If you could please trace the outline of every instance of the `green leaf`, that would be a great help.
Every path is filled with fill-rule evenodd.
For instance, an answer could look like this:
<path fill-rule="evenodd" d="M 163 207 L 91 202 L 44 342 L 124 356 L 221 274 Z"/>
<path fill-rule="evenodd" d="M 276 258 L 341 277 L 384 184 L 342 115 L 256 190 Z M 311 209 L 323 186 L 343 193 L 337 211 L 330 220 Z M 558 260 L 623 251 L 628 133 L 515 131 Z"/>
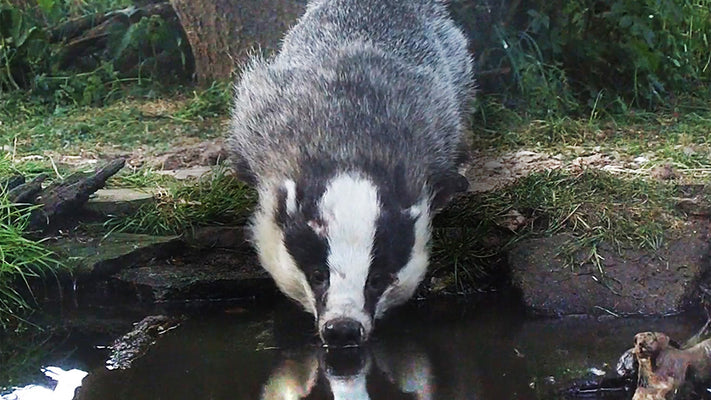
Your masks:
<path fill-rule="evenodd" d="M 37 0 L 39 6 L 41 10 L 45 13 L 50 13 L 54 8 L 56 4 L 56 0 Z"/>

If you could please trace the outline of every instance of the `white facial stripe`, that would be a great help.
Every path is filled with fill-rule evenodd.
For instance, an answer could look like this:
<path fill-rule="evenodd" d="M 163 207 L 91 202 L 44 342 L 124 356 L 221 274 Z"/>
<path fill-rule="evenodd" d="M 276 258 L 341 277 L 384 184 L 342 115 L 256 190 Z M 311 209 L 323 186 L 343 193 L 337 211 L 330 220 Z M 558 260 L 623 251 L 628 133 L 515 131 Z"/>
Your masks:
<path fill-rule="evenodd" d="M 284 243 L 284 233 L 275 223 L 274 213 L 276 209 L 274 189 L 264 189 L 259 192 L 260 206 L 254 217 L 251 228 L 261 264 L 273 278 L 279 288 L 289 296 L 300 303 L 311 314 L 316 315 L 315 297 L 303 272 L 299 269 Z"/>
<path fill-rule="evenodd" d="M 284 180 L 283 186 L 286 191 L 286 208 L 287 214 L 292 215 L 295 213 L 297 207 L 296 204 L 296 188 L 294 180 Z"/>
<path fill-rule="evenodd" d="M 319 208 L 326 227 L 329 249 L 328 262 L 330 273 L 327 301 L 321 321 L 326 321 L 335 317 L 347 317 L 355 319 L 363 324 L 367 333 L 370 329 L 370 319 L 364 311 L 365 303 L 364 290 L 370 267 L 372 249 L 376 231 L 376 225 L 380 212 L 380 206 L 377 189 L 374 183 L 367 179 L 354 174 L 343 174 L 337 176 L 329 183 L 319 204 Z"/>
<path fill-rule="evenodd" d="M 425 274 L 428 266 L 430 231 L 430 217 L 428 201 L 424 200 L 410 208 L 410 214 L 417 217 L 415 224 L 415 236 L 412 250 L 409 261 L 398 273 L 396 283 L 388 288 L 381 297 L 376 306 L 375 317 L 380 318 L 389 308 L 403 303 L 411 298 Z"/>

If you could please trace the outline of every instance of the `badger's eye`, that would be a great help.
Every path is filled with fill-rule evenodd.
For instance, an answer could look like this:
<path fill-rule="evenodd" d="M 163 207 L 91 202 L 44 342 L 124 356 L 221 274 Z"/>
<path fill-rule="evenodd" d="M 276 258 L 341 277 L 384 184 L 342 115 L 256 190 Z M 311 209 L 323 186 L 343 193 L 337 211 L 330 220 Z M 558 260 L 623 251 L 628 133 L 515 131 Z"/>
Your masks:
<path fill-rule="evenodd" d="M 328 276 L 327 272 L 320 268 L 315 268 L 311 273 L 309 277 L 309 279 L 312 285 L 316 286 L 320 286 L 324 285 L 327 281 L 328 280 Z"/>
<path fill-rule="evenodd" d="M 383 292 L 392 281 L 392 277 L 387 274 L 374 274 L 369 277 L 367 283 L 367 289 L 374 292 Z"/>

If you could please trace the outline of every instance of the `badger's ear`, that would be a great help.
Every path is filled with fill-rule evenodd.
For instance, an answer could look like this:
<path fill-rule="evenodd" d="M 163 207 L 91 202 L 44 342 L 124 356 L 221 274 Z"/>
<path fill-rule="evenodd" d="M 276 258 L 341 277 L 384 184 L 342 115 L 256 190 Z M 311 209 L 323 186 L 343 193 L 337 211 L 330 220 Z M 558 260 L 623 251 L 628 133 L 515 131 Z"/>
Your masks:
<path fill-rule="evenodd" d="M 466 191 L 469 186 L 468 180 L 460 174 L 454 171 L 446 171 L 433 175 L 430 180 L 430 184 L 432 189 L 432 209 L 437 210 L 443 207 L 458 193 Z"/>

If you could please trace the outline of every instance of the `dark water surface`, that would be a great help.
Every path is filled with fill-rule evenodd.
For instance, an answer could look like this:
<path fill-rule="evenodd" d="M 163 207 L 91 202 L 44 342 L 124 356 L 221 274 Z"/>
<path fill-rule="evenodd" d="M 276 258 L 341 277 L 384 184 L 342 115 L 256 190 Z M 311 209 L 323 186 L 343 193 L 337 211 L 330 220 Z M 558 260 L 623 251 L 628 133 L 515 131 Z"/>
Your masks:
<path fill-rule="evenodd" d="M 95 400 L 132 399 L 389 399 L 549 399 L 562 398 L 556 391 L 570 378 L 583 376 L 589 368 L 613 368 L 619 356 L 631 346 L 635 332 L 648 330 L 663 331 L 683 341 L 702 325 L 703 317 L 689 314 L 675 317 L 622 319 L 598 318 L 535 319 L 525 315 L 515 301 L 492 298 L 474 303 L 451 301 L 414 302 L 390 315 L 388 319 L 377 326 L 376 333 L 369 345 L 359 350 L 327 351 L 316 344 L 310 319 L 286 302 L 263 308 L 248 304 L 229 305 L 217 304 L 205 309 L 179 311 L 189 317 L 179 327 L 165 334 L 130 369 L 109 371 L 102 365 L 109 353 L 94 347 L 107 341 L 76 334 L 72 342 L 76 350 L 61 362 L 64 368 L 84 367 L 89 373 L 75 398 Z"/>

